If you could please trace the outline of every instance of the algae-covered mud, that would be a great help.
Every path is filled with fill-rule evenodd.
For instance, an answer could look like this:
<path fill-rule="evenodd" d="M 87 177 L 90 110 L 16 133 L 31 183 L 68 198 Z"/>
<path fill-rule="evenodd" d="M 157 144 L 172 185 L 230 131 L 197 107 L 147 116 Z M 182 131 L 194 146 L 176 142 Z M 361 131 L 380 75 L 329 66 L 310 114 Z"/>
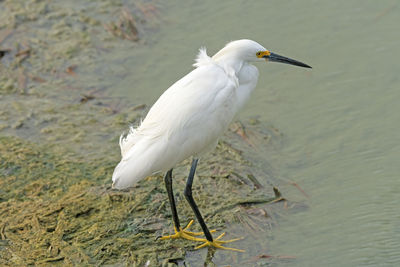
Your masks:
<path fill-rule="evenodd" d="M 142 266 L 151 261 L 152 266 L 168 262 L 175 263 L 184 262 L 186 251 L 192 251 L 194 246 L 193 242 L 180 240 L 166 241 L 156 240 L 159 236 L 169 233 L 172 229 L 170 209 L 163 184 L 162 176 L 148 177 L 130 191 L 122 192 L 110 190 L 109 182 L 115 161 L 106 159 L 88 160 L 74 154 L 66 155 L 65 151 L 57 150 L 50 146 L 33 144 L 14 137 L 2 137 L 0 141 L 1 157 L 1 219 L 0 223 L 1 243 L 0 251 L 1 263 L 6 265 L 25 264 L 95 264 L 126 263 Z M 268 229 L 276 220 L 273 209 L 287 207 L 288 203 L 276 188 L 260 187 L 250 169 L 251 164 L 243 159 L 240 152 L 222 141 L 216 152 L 202 162 L 194 191 L 195 197 L 209 225 L 221 231 L 228 225 L 239 223 L 243 228 L 240 233 L 249 237 L 249 233 L 256 234 L 261 228 Z M 184 200 L 183 195 L 184 181 L 183 174 L 187 171 L 187 167 L 180 167 L 176 173 L 175 186 L 178 208 L 182 222 L 187 222 L 193 217 L 190 208 Z M 200 230 L 197 224 L 193 229 Z"/>
<path fill-rule="evenodd" d="M 267 151 L 271 154 L 279 152 L 284 143 L 284 136 L 274 126 L 264 127 L 255 119 L 234 123 L 218 145 L 216 151 L 201 160 L 194 185 L 194 196 L 209 226 L 221 232 L 230 227 L 227 237 L 246 237 L 232 246 L 247 250 L 242 254 L 227 252 L 215 259 L 212 250 L 195 251 L 193 242 L 183 240 L 161 241 L 157 237 L 171 233 L 173 228 L 168 200 L 161 174 L 147 178 L 128 191 L 115 191 L 110 188 L 112 171 L 120 157 L 118 143 L 119 134 L 131 124 L 138 124 L 148 108 L 142 103 L 129 103 L 121 98 L 111 96 L 115 81 L 132 73 L 118 64 L 142 46 L 151 45 L 163 22 L 162 5 L 155 1 L 120 1 L 102 0 L 94 2 L 35 0 L 6 0 L 0 2 L 0 214 L 0 264 L 5 266 L 28 265 L 101 265 L 106 264 L 142 266 L 176 265 L 197 266 L 222 263 L 251 265 L 293 260 L 291 256 L 269 255 L 265 242 L 251 241 L 261 232 L 266 233 L 284 214 L 306 208 L 301 202 L 291 201 L 283 189 L 293 188 L 302 200 L 307 196 L 296 184 L 282 183 L 271 167 L 267 172 L 257 169 L 257 164 L 267 165 L 268 155 L 261 161 L 256 161 L 256 150 Z M 189 159 L 174 170 L 174 187 L 182 225 L 194 217 L 182 194 L 188 169 Z M 195 223 L 192 228 L 199 231 L 200 227 Z"/>
<path fill-rule="evenodd" d="M 68 153 L 69 148 L 62 149 L 49 145 L 39 145 L 13 137 L 0 137 L 0 146 L 1 179 L 0 226 L 1 243 L 0 247 L 1 265 L 50 264 L 108 264 L 115 263 L 144 265 L 148 262 L 155 266 L 167 263 L 183 263 L 187 252 L 193 252 L 194 242 L 180 240 L 166 241 L 156 240 L 160 236 L 172 232 L 171 215 L 162 176 L 149 177 L 130 190 L 123 192 L 110 190 L 110 176 L 117 159 L 103 157 L 89 160 L 74 153 Z M 261 185 L 251 169 L 251 164 L 244 159 L 241 152 L 225 142 L 221 142 L 216 151 L 203 161 L 199 168 L 194 190 L 194 195 L 209 225 L 221 231 L 228 225 L 239 224 L 242 229 L 237 233 L 251 239 L 259 231 L 267 231 L 275 223 L 280 210 L 289 210 L 299 206 L 284 199 L 278 189 Z M 181 165 L 175 173 L 175 188 L 178 208 L 182 222 L 187 222 L 194 217 L 182 194 L 185 183 L 184 175 L 187 171 L 189 160 Z M 255 258 L 242 257 L 229 259 L 233 253 L 227 252 L 228 262 L 258 262 L 265 255 Z M 271 140 L 278 137 L 264 133 L 265 140 Z M 200 231 L 199 225 L 195 224 L 193 229 Z M 196 259 L 197 263 L 208 259 Z"/>

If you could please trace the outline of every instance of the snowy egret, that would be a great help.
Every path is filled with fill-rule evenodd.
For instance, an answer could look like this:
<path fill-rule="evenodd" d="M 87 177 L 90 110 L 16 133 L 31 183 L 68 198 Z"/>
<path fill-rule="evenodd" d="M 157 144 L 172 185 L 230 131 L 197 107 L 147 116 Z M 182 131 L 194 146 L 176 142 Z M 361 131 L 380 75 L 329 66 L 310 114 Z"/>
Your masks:
<path fill-rule="evenodd" d="M 136 129 L 131 126 L 128 134 L 120 136 L 120 144 L 122 159 L 116 167 L 113 174 L 113 188 L 123 189 L 131 186 L 140 180 L 155 173 L 162 171 L 167 172 L 164 179 L 172 212 L 175 234 L 163 237 L 161 239 L 183 238 L 191 240 L 205 242 L 196 248 L 208 246 L 238 251 L 242 250 L 221 246 L 239 239 L 224 241 L 220 240 L 223 234 L 214 239 L 204 221 L 192 195 L 192 185 L 197 164 L 201 155 L 215 147 L 218 139 L 225 131 L 237 112 L 247 100 L 257 83 L 259 73 L 257 68 L 249 63 L 260 61 L 280 62 L 307 68 L 312 68 L 303 63 L 271 52 L 256 42 L 244 39 L 230 42 L 212 57 L 208 56 L 205 48 L 201 48 L 194 65 L 195 69 L 178 81 L 165 91 L 151 108 L 143 121 Z M 175 204 L 172 186 L 172 169 L 176 164 L 193 155 L 191 168 L 184 193 L 203 231 L 205 238 L 195 237 L 203 233 L 195 233 L 187 230 L 193 222 L 192 220 L 185 228 L 181 228 Z"/>

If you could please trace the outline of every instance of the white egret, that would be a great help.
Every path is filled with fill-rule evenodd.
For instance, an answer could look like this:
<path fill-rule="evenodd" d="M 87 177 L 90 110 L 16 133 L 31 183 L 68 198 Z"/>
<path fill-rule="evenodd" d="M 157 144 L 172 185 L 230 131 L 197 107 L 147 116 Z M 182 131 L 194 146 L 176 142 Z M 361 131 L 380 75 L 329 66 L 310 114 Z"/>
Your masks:
<path fill-rule="evenodd" d="M 199 157 L 216 146 L 218 139 L 225 131 L 237 112 L 244 104 L 257 84 L 259 73 L 257 68 L 250 63 L 264 61 L 285 63 L 308 68 L 312 68 L 301 62 L 278 55 L 269 51 L 255 41 L 245 39 L 230 42 L 212 57 L 207 56 L 205 48 L 201 48 L 194 65 L 195 69 L 178 81 L 165 91 L 151 108 L 146 117 L 136 129 L 132 127 L 127 135 L 120 138 L 120 144 L 122 159 L 116 167 L 113 174 L 113 188 L 120 189 L 128 188 L 140 180 L 155 173 L 162 171 L 167 172 L 164 179 L 171 207 L 174 225 L 175 234 L 160 239 L 181 238 L 204 242 L 198 248 L 208 246 L 239 251 L 241 250 L 225 247 L 221 245 L 238 239 L 224 241 L 220 240 L 223 234 L 214 239 L 206 225 L 192 196 L 192 184 Z M 176 164 L 193 155 L 192 164 L 184 193 L 203 231 L 205 238 L 194 237 L 199 234 L 187 230 L 193 222 L 193 220 L 182 230 L 176 209 L 172 186 L 172 169 Z"/>

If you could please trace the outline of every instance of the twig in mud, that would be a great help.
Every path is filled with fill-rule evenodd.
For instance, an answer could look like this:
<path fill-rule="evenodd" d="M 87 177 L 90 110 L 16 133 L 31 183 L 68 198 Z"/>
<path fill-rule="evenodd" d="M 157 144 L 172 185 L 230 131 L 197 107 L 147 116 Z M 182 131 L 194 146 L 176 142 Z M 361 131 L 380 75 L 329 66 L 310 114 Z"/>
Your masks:
<path fill-rule="evenodd" d="M 291 181 L 289 181 L 289 184 L 295 186 L 301 193 L 308 198 L 310 198 L 308 194 L 295 182 Z"/>
<path fill-rule="evenodd" d="M 138 36 L 138 31 L 135 25 L 135 21 L 131 13 L 125 8 L 122 10 L 121 17 L 121 21 L 126 23 L 126 26 L 128 31 L 125 33 L 124 34 L 125 39 L 131 40 L 132 41 L 136 41 L 139 39 Z"/>
<path fill-rule="evenodd" d="M 138 38 L 139 33 L 137 27 L 136 28 L 136 23 L 132 15 L 127 8 L 123 8 L 120 15 L 119 20 L 117 23 L 112 22 L 108 24 L 104 24 L 104 28 L 109 32 L 116 37 L 133 41 L 139 41 L 139 36 Z"/>
<path fill-rule="evenodd" d="M 28 76 L 31 80 L 39 83 L 43 83 L 47 81 L 46 80 L 38 76 L 33 76 L 32 74 L 28 74 Z"/>
<path fill-rule="evenodd" d="M 375 18 L 376 22 L 378 20 L 389 13 L 391 11 L 394 9 L 395 9 L 396 5 L 395 5 L 388 7 L 384 9 L 384 10 L 377 14 L 377 16 Z"/>
<path fill-rule="evenodd" d="M 18 73 L 18 85 L 19 89 L 23 92 L 21 93 L 27 93 L 25 92 L 27 85 L 27 79 L 25 74 L 24 73 L 23 67 L 22 69 L 20 66 Z"/>
<path fill-rule="evenodd" d="M 251 181 L 254 185 L 256 189 L 259 189 L 263 187 L 259 181 L 258 181 L 254 175 L 250 174 L 247 175 L 247 176 Z"/>
<path fill-rule="evenodd" d="M 95 96 L 91 95 L 82 95 L 81 100 L 80 98 L 80 103 L 85 103 L 89 101 L 90 100 L 96 99 L 95 98 Z"/>
<path fill-rule="evenodd" d="M 135 5 L 141 12 L 148 21 L 153 21 L 157 20 L 160 14 L 160 13 L 157 7 L 152 3 L 146 3 L 146 4 L 138 2 L 139 3 L 135 3 Z"/>
<path fill-rule="evenodd" d="M 22 50 L 15 54 L 16 57 L 23 56 L 28 56 L 30 53 L 31 49 L 29 47 L 28 49 Z"/>
<path fill-rule="evenodd" d="M 235 148 L 229 143 L 225 141 L 219 141 L 219 143 L 220 143 L 227 147 L 227 148 L 235 153 L 239 154 L 237 155 L 242 155 L 243 152 L 240 150 Z"/>
<path fill-rule="evenodd" d="M 249 220 L 245 220 L 243 216 L 244 215 L 238 214 L 235 216 L 236 218 L 243 227 L 247 229 L 246 233 L 247 232 L 251 232 L 252 235 L 256 235 L 254 234 L 256 233 L 254 228 L 251 224 L 250 226 Z"/>
<path fill-rule="evenodd" d="M 275 199 L 269 202 L 272 203 L 277 203 L 275 202 L 285 201 L 285 203 L 287 202 L 285 198 L 283 198 L 281 192 L 279 191 L 277 187 L 273 187 L 273 190 L 275 195 Z"/>
<path fill-rule="evenodd" d="M 14 31 L 11 29 L 4 29 L 6 30 L 2 30 L 0 33 L 0 44 Z"/>
<path fill-rule="evenodd" d="M 255 204 L 259 204 L 266 203 L 264 204 L 270 203 L 274 203 L 285 200 L 287 199 L 283 198 L 279 190 L 275 187 L 273 187 L 274 192 L 275 196 L 273 197 L 260 197 L 252 199 L 248 199 L 240 200 L 234 205 L 244 205 Z"/>
<path fill-rule="evenodd" d="M 77 67 L 77 65 L 72 65 L 66 68 L 66 73 L 73 76 L 76 76 L 76 72 L 75 71 Z"/>
<path fill-rule="evenodd" d="M 142 104 L 138 105 L 134 107 L 131 109 L 132 111 L 141 110 L 146 108 L 146 104 Z"/>
<path fill-rule="evenodd" d="M 26 48 L 28 49 L 21 50 L 16 53 L 15 56 L 17 59 L 17 63 L 18 65 L 22 63 L 26 58 L 30 56 L 31 50 L 30 48 Z"/>
<path fill-rule="evenodd" d="M 295 256 L 285 255 L 280 255 L 276 256 L 265 254 L 260 254 L 260 255 L 253 257 L 248 261 L 251 262 L 255 262 L 261 259 L 267 259 L 271 258 L 276 259 L 293 259 L 297 258 Z"/>
<path fill-rule="evenodd" d="M 264 197 L 266 198 L 261 197 L 260 198 L 256 198 L 250 199 L 239 200 L 237 203 L 237 205 L 246 205 L 257 204 L 268 203 L 272 203 L 277 202 L 277 199 L 274 197 Z M 278 199 L 279 202 L 282 199 Z"/>
<path fill-rule="evenodd" d="M 0 235 L 2 240 L 6 240 L 7 239 L 5 233 L 5 231 L 6 223 L 5 223 L 1 226 L 0 231 Z"/>
<path fill-rule="evenodd" d="M 66 258 L 63 256 L 58 256 L 56 257 L 48 258 L 40 261 L 36 263 L 40 264 L 39 265 L 41 264 L 53 262 L 62 261 Z"/>
<path fill-rule="evenodd" d="M 247 211 L 243 215 L 237 216 L 242 218 L 241 219 L 242 225 L 243 225 L 249 229 L 249 231 L 251 231 L 253 235 L 257 235 L 257 232 L 265 232 L 265 229 L 258 224 L 254 222 L 254 220 L 248 215 Z"/>
<path fill-rule="evenodd" d="M 281 193 L 278 189 L 277 187 L 273 187 L 273 190 L 276 198 L 280 198 L 282 194 Z"/>
<path fill-rule="evenodd" d="M 240 122 L 238 121 L 234 123 L 233 123 L 230 128 L 231 130 L 232 131 L 238 135 L 246 142 L 251 146 L 254 148 L 256 148 L 256 147 L 253 142 L 251 142 L 247 134 L 246 133 L 244 125 Z"/>
<path fill-rule="evenodd" d="M 266 209 L 260 208 L 250 208 L 252 209 L 247 209 L 246 212 L 247 213 L 251 215 L 255 215 L 259 216 L 268 217 L 268 215 L 267 211 L 264 210 Z"/>
<path fill-rule="evenodd" d="M 234 171 L 231 172 L 231 173 L 227 175 L 227 177 L 238 178 L 239 181 L 237 181 L 241 184 L 245 184 L 249 186 L 251 186 L 251 185 L 247 179 L 246 179 L 242 176 L 236 172 Z M 214 174 L 217 174 L 218 172 L 219 171 L 215 169 Z"/>
<path fill-rule="evenodd" d="M 31 48 L 26 44 L 22 45 L 28 48 L 24 49 L 24 50 L 19 49 L 23 46 L 20 44 L 18 44 L 17 54 L 16 52 L 15 57 L 17 60 L 17 64 L 20 65 L 24 60 L 30 56 L 31 52 Z"/>
<path fill-rule="evenodd" d="M 239 205 L 243 205 L 260 204 L 270 204 L 286 200 L 286 199 L 282 197 L 280 192 L 279 191 L 276 187 L 273 188 L 275 195 L 274 197 L 262 197 L 264 196 L 254 198 L 252 199 L 240 199 L 236 202 L 222 208 L 214 210 L 208 214 L 215 214 L 219 212 L 223 209 L 231 209 Z"/>
<path fill-rule="evenodd" d="M 89 92 L 88 91 L 89 95 L 100 94 L 104 94 L 104 92 L 106 88 L 104 87 L 100 88 L 92 88 Z"/>

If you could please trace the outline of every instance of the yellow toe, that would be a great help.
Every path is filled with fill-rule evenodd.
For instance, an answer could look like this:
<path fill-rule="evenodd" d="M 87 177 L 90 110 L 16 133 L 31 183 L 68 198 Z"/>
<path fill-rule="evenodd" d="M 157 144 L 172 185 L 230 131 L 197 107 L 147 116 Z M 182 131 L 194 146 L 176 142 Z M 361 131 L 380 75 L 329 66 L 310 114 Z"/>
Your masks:
<path fill-rule="evenodd" d="M 184 229 L 180 228 L 178 232 L 175 226 L 174 229 L 175 233 L 171 235 L 163 236 L 159 239 L 163 240 L 172 239 L 176 239 L 181 238 L 193 241 L 202 242 L 202 244 L 196 247 L 195 248 L 195 249 L 199 249 L 207 246 L 212 247 L 214 247 L 220 249 L 228 250 L 240 252 L 244 252 L 244 250 L 233 248 L 228 247 L 224 247 L 223 244 L 234 242 L 243 239 L 241 238 L 237 238 L 229 240 L 219 240 L 226 234 L 224 233 L 223 233 L 216 238 L 211 242 L 204 238 L 195 237 L 205 234 L 202 232 L 192 232 L 188 230 L 194 222 L 192 219 Z M 216 230 L 211 230 L 210 233 L 216 232 Z"/>
<path fill-rule="evenodd" d="M 160 238 L 161 240 L 174 239 L 182 238 L 190 240 L 195 241 L 205 242 L 207 240 L 203 238 L 197 238 L 196 236 L 204 235 L 204 233 L 202 232 L 193 232 L 188 230 L 193 223 L 194 223 L 194 220 L 191 220 L 185 228 L 183 229 L 180 228 L 178 232 L 175 226 L 174 228 L 175 234 L 171 235 L 163 236 Z M 214 232 L 217 230 L 212 230 L 209 232 Z"/>
<path fill-rule="evenodd" d="M 182 231 L 183 231 L 187 234 L 189 235 L 196 236 L 204 235 L 204 233 L 202 232 L 196 232 L 188 231 L 188 230 L 194 222 L 194 220 L 191 220 L 188 224 Z M 216 230 L 210 230 L 210 233 L 216 232 Z"/>
<path fill-rule="evenodd" d="M 221 246 L 224 244 L 234 242 L 242 239 L 244 238 L 237 238 L 229 240 L 218 240 L 221 238 L 226 234 L 224 233 L 221 234 L 221 235 L 216 238 L 212 242 L 207 240 L 202 244 L 196 247 L 195 248 L 195 249 L 199 249 L 207 246 L 212 247 L 214 247 L 220 249 L 235 251 L 240 252 L 245 252 L 244 250 L 233 248 Z"/>

